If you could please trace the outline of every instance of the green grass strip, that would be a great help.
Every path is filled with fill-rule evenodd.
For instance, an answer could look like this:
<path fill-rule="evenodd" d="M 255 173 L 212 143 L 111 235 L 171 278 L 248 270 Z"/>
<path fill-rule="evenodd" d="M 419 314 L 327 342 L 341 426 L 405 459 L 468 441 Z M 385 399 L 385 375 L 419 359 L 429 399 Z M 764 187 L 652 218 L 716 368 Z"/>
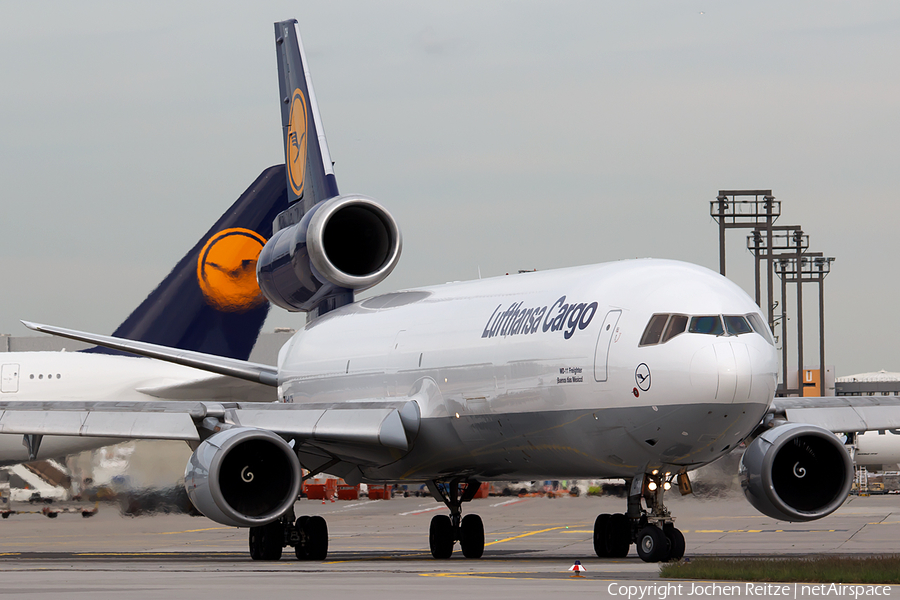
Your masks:
<path fill-rule="evenodd" d="M 698 558 L 661 565 L 660 576 L 664 578 L 774 582 L 853 583 L 882 584 L 900 584 L 900 556 L 896 555 L 870 557 L 824 556 L 809 558 Z"/>

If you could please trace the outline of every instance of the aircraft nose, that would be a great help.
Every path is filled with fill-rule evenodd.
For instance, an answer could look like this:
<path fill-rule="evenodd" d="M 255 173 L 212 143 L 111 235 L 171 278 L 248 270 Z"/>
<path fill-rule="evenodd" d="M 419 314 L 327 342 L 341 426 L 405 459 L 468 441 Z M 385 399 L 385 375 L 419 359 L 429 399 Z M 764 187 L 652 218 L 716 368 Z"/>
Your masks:
<path fill-rule="evenodd" d="M 718 341 L 696 351 L 691 360 L 690 377 L 693 389 L 704 398 L 714 398 L 717 402 L 734 403 L 742 403 L 752 401 L 755 394 L 754 386 L 760 378 L 759 384 L 765 384 L 765 357 L 761 356 L 758 350 L 740 341 Z"/>

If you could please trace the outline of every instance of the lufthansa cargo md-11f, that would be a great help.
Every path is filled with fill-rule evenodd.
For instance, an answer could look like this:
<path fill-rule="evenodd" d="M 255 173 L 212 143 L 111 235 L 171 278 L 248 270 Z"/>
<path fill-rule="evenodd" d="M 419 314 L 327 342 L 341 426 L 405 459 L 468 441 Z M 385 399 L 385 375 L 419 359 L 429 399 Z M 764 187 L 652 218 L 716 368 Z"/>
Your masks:
<path fill-rule="evenodd" d="M 689 494 L 689 471 L 711 462 L 752 438 L 741 467 L 745 495 L 763 513 L 782 520 L 814 520 L 835 510 L 848 494 L 853 474 L 849 455 L 830 427 L 793 422 L 790 404 L 774 408 L 777 357 L 771 334 L 755 302 L 732 282 L 704 268 L 669 260 L 636 260 L 531 273 L 394 292 L 354 302 L 354 293 L 380 283 L 396 265 L 401 249 L 400 231 L 390 212 L 369 197 L 339 194 L 295 20 L 275 24 L 289 208 L 275 219 L 275 233 L 261 251 L 256 271 L 261 290 L 272 303 L 288 310 L 308 312 L 307 324 L 280 350 L 277 367 L 34 324 L 35 329 L 273 386 L 273 403 L 219 402 L 166 403 L 158 409 L 195 449 L 186 469 L 185 485 L 196 507 L 219 524 L 250 527 L 250 552 L 254 559 L 277 560 L 288 545 L 300 559 L 325 559 L 328 546 L 327 523 L 321 518 L 294 515 L 303 470 L 332 473 L 352 483 L 423 482 L 450 511 L 432 519 L 428 541 L 434 558 L 449 558 L 458 540 L 465 557 L 482 556 L 485 530 L 478 515 L 461 513 L 482 481 L 560 478 L 625 478 L 630 491 L 622 513 L 597 516 L 592 543 L 598 556 L 625 557 L 633 543 L 644 561 L 679 559 L 686 544 L 663 500 L 672 485 Z M 11 407 L 0 415 L 0 431 L 34 435 L 42 427 L 61 435 L 80 435 L 66 406 L 55 405 L 29 419 L 27 407 Z M 855 409 L 867 428 L 897 428 L 897 419 L 883 405 Z M 804 415 L 821 417 L 842 406 L 819 407 L 805 398 Z M 130 410 L 128 402 L 113 406 L 82 407 L 81 413 Z"/>

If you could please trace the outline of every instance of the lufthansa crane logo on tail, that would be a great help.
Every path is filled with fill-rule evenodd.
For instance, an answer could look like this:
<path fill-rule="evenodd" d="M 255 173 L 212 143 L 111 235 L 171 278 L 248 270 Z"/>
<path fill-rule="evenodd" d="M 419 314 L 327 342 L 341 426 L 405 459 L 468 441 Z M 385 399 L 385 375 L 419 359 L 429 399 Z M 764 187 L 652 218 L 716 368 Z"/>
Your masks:
<path fill-rule="evenodd" d="M 308 113 L 306 100 L 300 88 L 294 90 L 291 102 L 286 145 L 287 167 L 288 180 L 292 190 L 297 197 L 302 197 L 304 189 L 304 182 L 307 159 L 307 117 Z"/>
<path fill-rule="evenodd" d="M 198 258 L 197 275 L 199 286 L 208 304 L 222 312 L 245 312 L 264 303 L 265 299 L 258 286 L 256 275 L 256 268 L 258 257 L 267 240 L 252 230 L 240 228 L 233 228 L 218 232 L 207 241 Z"/>

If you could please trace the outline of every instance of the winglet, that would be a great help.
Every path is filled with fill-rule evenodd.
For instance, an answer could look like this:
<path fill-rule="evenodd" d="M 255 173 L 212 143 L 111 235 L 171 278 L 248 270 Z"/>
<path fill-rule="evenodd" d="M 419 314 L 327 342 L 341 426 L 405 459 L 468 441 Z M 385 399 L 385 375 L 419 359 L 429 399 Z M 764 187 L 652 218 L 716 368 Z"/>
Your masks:
<path fill-rule="evenodd" d="M 301 40 L 297 20 L 291 20 L 275 23 L 275 31 L 283 132 L 289 202 L 302 201 L 302 212 L 306 212 L 316 203 L 339 194 L 331 160 Z"/>

